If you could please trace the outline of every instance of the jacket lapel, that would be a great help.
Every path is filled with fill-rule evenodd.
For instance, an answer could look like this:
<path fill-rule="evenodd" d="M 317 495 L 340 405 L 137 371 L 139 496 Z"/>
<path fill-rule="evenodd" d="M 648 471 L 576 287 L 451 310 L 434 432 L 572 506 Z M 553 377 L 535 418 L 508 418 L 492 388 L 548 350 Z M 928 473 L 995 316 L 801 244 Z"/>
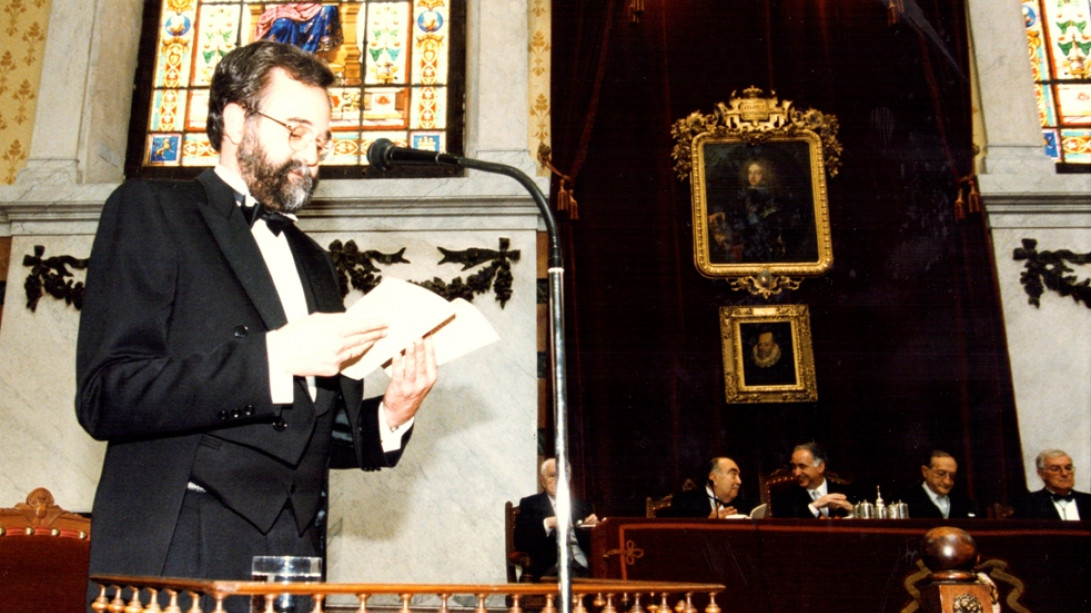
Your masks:
<path fill-rule="evenodd" d="M 242 214 L 235 202 L 234 190 L 227 186 L 213 171 L 209 170 L 199 175 L 198 180 L 205 188 L 208 206 L 199 207 L 215 239 L 241 285 L 269 330 L 280 328 L 288 322 L 274 284 L 260 251 Z"/>

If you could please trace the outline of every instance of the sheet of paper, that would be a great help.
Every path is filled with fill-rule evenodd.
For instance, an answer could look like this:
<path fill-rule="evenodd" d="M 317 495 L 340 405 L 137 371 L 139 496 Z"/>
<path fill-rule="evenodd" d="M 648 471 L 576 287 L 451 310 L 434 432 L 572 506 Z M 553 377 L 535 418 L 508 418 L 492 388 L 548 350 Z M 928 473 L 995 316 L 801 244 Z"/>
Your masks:
<path fill-rule="evenodd" d="M 478 309 L 462 298 L 449 301 L 429 290 L 396 278 L 384 277 L 380 284 L 347 309 L 349 316 L 384 322 L 388 325 L 387 336 L 379 341 L 357 361 L 342 370 L 342 374 L 357 379 L 361 379 L 380 367 L 388 367 L 391 359 L 418 338 L 430 333 L 434 340 L 437 364 L 445 363 L 498 340 L 499 336 Z"/>

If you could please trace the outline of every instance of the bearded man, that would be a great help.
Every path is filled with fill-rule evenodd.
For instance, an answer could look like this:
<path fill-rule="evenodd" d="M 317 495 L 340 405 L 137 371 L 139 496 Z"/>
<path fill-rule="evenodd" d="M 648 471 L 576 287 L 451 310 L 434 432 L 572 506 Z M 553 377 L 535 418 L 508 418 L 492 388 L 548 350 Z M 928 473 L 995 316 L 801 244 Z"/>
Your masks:
<path fill-rule="evenodd" d="M 339 373 L 385 335 L 386 323 L 348 318 L 329 256 L 292 223 L 315 189 L 319 163 L 331 150 L 330 104 L 326 89 L 335 78 L 323 63 L 295 46 L 262 41 L 231 51 L 218 65 L 211 83 L 207 132 L 220 164 L 191 181 L 130 181 L 118 188 L 105 203 L 91 254 L 78 339 L 76 413 L 85 431 L 108 444 L 93 509 L 96 533 L 91 546 L 90 573 L 249 580 L 252 558 L 259 555 L 322 556 L 324 549 L 328 467 L 373 469 L 395 465 L 410 435 L 414 416 L 438 377 L 431 342 L 418 340 L 395 360 L 392 380 L 382 397 L 364 401 L 362 384 Z M 228 598 L 228 608 L 249 612 L 249 601 Z"/>

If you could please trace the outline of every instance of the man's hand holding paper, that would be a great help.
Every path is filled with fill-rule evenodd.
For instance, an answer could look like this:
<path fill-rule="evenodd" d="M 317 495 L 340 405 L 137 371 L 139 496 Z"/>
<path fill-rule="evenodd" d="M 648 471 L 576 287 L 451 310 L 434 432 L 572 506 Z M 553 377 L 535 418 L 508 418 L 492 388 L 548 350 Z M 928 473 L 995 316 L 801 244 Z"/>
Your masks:
<path fill-rule="evenodd" d="M 439 365 L 493 342 L 499 338 L 484 316 L 472 304 L 460 299 L 448 301 L 431 291 L 399 279 L 384 277 L 383 281 L 348 309 L 346 316 L 380 320 L 388 325 L 386 336 L 375 343 L 360 359 L 345 366 L 341 373 L 359 380 L 382 366 L 392 378 L 399 377 L 397 369 L 407 367 L 406 363 L 398 364 L 399 356 L 406 350 L 405 359 L 415 365 L 421 364 L 419 357 L 411 357 L 409 353 L 418 353 L 413 344 L 422 338 L 430 337 L 433 341 L 435 365 Z M 410 373 L 404 370 L 399 376 L 405 377 Z"/>
<path fill-rule="evenodd" d="M 348 363 L 353 362 L 362 356 L 378 341 L 387 336 L 387 325 L 373 318 L 351 317 L 344 313 L 312 313 L 306 317 L 295 321 L 267 334 L 267 344 L 271 367 L 286 374 L 297 376 L 334 376 Z"/>

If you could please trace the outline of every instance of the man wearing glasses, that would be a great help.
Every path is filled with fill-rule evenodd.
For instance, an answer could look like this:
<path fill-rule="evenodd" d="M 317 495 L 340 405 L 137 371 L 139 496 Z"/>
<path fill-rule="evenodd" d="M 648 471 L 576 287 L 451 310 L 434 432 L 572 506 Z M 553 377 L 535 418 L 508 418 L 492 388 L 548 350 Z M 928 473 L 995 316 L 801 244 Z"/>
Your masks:
<path fill-rule="evenodd" d="M 907 504 L 909 517 L 941 519 L 956 518 L 971 518 L 977 516 L 976 505 L 969 497 L 954 489 L 958 468 L 957 462 L 951 454 L 941 450 L 932 450 L 926 459 L 926 463 L 922 463 L 920 468 L 922 480 L 918 485 L 911 488 L 902 496 L 901 501 Z"/>
<path fill-rule="evenodd" d="M 418 340 L 393 362 L 392 380 L 381 399 L 363 400 L 363 384 L 338 374 L 387 333 L 384 322 L 348 318 L 329 256 L 292 223 L 315 189 L 319 162 L 329 153 L 331 112 L 327 90 L 335 78 L 323 63 L 295 47 L 264 41 L 235 49 L 218 64 L 211 85 L 207 131 L 220 163 L 191 182 L 130 181 L 115 190 L 104 207 L 92 251 L 78 338 L 76 411 L 81 424 L 92 437 L 109 443 L 93 508 L 95 527 L 90 566 L 91 574 L 153 575 L 234 580 L 249 579 L 254 555 L 321 556 L 324 551 L 327 468 L 373 469 L 395 465 L 409 436 L 415 414 L 438 377 L 431 341 Z M 244 599 L 228 599 L 225 604 L 249 611 Z"/>
<path fill-rule="evenodd" d="M 1028 494 L 1016 504 L 1013 518 L 1063 520 L 1074 521 L 1091 519 L 1091 494 L 1074 491 L 1075 471 L 1072 460 L 1066 452 L 1058 449 L 1050 449 L 1040 452 L 1036 459 L 1037 473 L 1044 483 L 1043 489 Z"/>

